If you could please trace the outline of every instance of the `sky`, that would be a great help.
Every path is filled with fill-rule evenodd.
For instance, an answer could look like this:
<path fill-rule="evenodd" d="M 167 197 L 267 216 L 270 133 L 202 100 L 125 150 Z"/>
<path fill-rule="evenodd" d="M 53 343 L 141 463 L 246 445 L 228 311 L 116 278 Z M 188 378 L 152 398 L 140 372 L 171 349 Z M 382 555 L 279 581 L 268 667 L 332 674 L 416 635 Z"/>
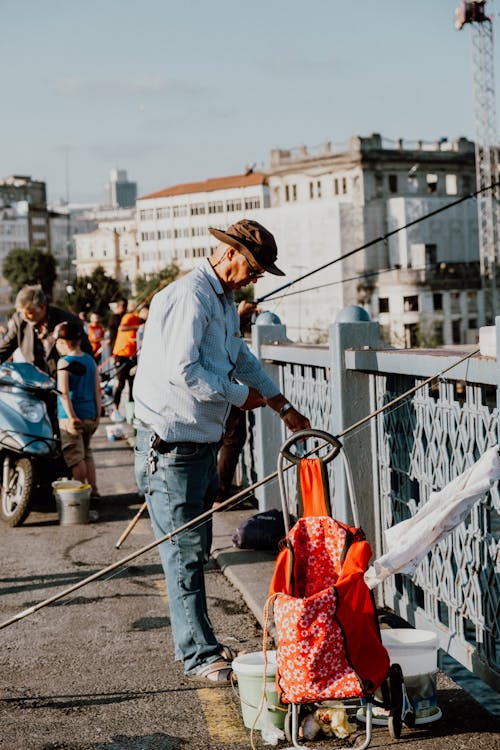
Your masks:
<path fill-rule="evenodd" d="M 102 202 L 103 188 L 113 167 L 127 170 L 129 179 L 138 183 L 139 196 L 179 183 L 241 173 L 249 166 L 267 169 L 272 148 L 314 147 L 326 141 L 344 145 L 351 136 L 380 132 L 385 139 L 433 140 L 475 135 L 470 28 L 454 30 L 454 0 L 232 0 L 0 0 L 0 177 L 22 173 L 46 181 L 49 201 Z M 490 0 L 487 7 L 497 27 L 500 11 L 500 0 Z M 498 54 L 495 50 L 495 73 L 498 81 Z"/>

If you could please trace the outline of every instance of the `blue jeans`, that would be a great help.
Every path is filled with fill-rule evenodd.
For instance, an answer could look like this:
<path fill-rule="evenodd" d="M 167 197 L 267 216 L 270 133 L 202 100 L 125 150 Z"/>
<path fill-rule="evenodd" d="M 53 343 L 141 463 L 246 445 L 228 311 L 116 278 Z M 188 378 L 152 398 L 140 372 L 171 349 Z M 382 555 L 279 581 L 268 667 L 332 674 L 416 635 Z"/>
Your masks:
<path fill-rule="evenodd" d="M 153 432 L 138 428 L 135 449 L 135 474 L 139 491 L 145 495 L 155 537 L 158 539 L 195 518 L 210 508 L 217 492 L 218 482 L 216 464 L 217 444 L 174 443 L 168 453 L 160 454 L 151 447 Z M 186 674 L 193 671 L 203 663 L 209 663 L 219 658 L 220 645 L 216 638 L 208 615 L 203 566 L 210 552 L 211 536 L 211 518 L 200 526 L 186 530 L 159 545 L 159 551 L 168 589 L 172 633 L 175 649 L 175 659 L 183 661 Z"/>

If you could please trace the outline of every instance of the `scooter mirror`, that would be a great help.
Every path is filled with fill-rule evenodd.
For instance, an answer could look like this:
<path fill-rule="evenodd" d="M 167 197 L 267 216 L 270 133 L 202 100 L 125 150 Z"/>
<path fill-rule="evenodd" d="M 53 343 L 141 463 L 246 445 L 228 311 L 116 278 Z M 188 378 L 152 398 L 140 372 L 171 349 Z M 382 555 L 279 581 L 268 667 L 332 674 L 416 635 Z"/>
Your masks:
<path fill-rule="evenodd" d="M 79 362 L 72 360 L 74 361 L 67 362 L 66 366 L 59 368 L 59 370 L 64 370 L 68 371 L 72 374 L 77 375 L 81 375 L 85 374 L 86 370 L 85 365 Z"/>

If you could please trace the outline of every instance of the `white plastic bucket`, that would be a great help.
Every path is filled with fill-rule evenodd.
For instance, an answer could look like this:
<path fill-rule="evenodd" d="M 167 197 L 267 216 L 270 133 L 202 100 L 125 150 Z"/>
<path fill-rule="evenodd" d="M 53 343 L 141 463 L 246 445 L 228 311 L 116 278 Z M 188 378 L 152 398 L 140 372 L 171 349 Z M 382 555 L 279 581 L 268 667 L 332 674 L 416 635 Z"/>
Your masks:
<path fill-rule="evenodd" d="M 391 662 L 400 663 L 404 676 L 417 675 L 437 671 L 437 657 L 438 637 L 433 631 L 404 628 L 402 629 L 381 629 L 382 642 L 389 654 Z"/>
<path fill-rule="evenodd" d="M 243 720 L 245 727 L 252 728 L 263 698 L 264 686 L 264 652 L 254 652 L 247 654 L 241 654 L 232 661 L 232 668 L 237 678 Z M 285 708 L 279 701 L 275 682 L 276 670 L 276 651 L 266 651 L 267 666 L 265 671 L 266 677 L 265 688 L 266 698 L 268 705 L 268 718 L 274 726 L 283 729 L 286 712 Z M 258 730 L 263 727 L 263 710 L 255 726 Z"/>
<path fill-rule="evenodd" d="M 398 663 L 401 667 L 407 692 L 414 707 L 417 723 L 424 723 L 435 720 L 441 716 L 441 712 L 437 705 L 436 682 L 438 637 L 433 631 L 414 629 L 381 629 L 382 642 L 388 651 L 391 663 Z"/>
<path fill-rule="evenodd" d="M 52 485 L 56 501 L 56 505 L 60 524 L 64 525 L 85 524 L 89 522 L 89 507 L 91 491 L 90 485 L 81 482 L 77 480 L 71 480 L 66 479 L 53 482 Z"/>

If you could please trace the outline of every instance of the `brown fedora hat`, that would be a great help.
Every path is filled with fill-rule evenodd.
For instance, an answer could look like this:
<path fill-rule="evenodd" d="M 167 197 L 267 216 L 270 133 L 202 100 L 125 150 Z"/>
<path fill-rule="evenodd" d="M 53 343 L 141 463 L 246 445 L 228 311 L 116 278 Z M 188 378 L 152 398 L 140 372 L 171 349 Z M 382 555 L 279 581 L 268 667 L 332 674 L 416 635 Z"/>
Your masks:
<path fill-rule="evenodd" d="M 246 256 L 250 254 L 259 266 L 266 271 L 275 275 L 284 276 L 284 272 L 275 265 L 278 252 L 274 236 L 257 221 L 243 219 L 230 226 L 226 232 L 209 226 L 209 232 L 219 240 L 242 252 Z"/>

